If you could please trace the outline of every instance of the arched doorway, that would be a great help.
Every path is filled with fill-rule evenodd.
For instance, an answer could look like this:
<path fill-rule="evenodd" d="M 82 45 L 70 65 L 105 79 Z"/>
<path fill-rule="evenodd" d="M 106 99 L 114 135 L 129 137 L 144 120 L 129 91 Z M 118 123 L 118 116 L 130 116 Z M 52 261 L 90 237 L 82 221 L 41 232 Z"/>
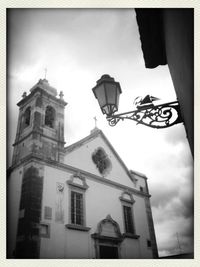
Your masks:
<path fill-rule="evenodd" d="M 119 226 L 117 222 L 112 219 L 110 215 L 109 214 L 106 218 L 99 222 L 99 223 L 97 227 L 97 232 L 91 235 L 95 242 L 95 246 L 96 258 L 105 259 L 112 259 L 121 258 L 120 251 L 120 246 L 123 239 L 122 235 L 121 235 Z"/>

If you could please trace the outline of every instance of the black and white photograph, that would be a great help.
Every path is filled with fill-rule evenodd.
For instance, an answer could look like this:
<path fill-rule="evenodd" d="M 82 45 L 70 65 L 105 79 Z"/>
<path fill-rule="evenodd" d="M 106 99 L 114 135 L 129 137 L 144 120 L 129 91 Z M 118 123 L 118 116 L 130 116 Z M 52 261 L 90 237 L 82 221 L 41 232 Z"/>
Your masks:
<path fill-rule="evenodd" d="M 143 259 L 165 260 L 170 259 L 194 259 L 194 7 L 163 8 L 132 7 L 126 8 L 6 8 L 6 55 L 7 133 L 6 225 L 6 259 L 78 259 L 97 260 L 101 259 L 130 260 Z"/>

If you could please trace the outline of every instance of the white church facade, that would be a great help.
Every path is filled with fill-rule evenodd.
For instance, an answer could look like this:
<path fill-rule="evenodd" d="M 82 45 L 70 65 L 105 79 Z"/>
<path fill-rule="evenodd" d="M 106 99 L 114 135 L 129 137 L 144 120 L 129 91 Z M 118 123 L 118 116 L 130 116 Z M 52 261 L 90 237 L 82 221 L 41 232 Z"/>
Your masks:
<path fill-rule="evenodd" d="M 24 94 L 22 100 L 18 103 L 19 109 L 19 116 L 16 136 L 14 147 L 12 166 L 8 169 L 7 186 L 7 212 L 8 216 L 7 237 L 7 258 L 75 259 L 94 259 L 105 258 L 134 259 L 157 258 L 158 256 L 155 234 L 150 202 L 150 196 L 147 183 L 147 177 L 143 174 L 128 169 L 123 162 L 102 131 L 95 127 L 87 137 L 65 148 L 64 135 L 64 109 L 67 103 L 64 101 L 62 91 L 58 98 L 56 89 L 50 86 L 47 80 L 43 79 L 38 82 L 30 91 L 28 95 Z"/>

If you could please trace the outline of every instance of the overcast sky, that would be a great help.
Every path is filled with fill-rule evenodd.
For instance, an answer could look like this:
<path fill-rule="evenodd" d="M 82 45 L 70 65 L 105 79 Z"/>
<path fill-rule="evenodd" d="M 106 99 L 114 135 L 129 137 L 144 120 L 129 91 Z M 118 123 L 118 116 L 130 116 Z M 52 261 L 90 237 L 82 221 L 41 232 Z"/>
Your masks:
<path fill-rule="evenodd" d="M 122 92 L 120 99 L 119 112 L 134 110 L 133 102 L 136 97 L 148 94 L 160 98 L 162 102 L 175 101 L 176 97 L 169 71 L 167 66 L 160 66 L 155 69 L 146 69 L 144 63 L 134 9 L 13 9 L 9 11 L 8 44 L 8 122 L 9 135 L 8 150 L 10 155 L 15 136 L 18 116 L 18 108 L 16 104 L 25 90 L 29 94 L 29 89 L 45 76 L 45 68 L 47 68 L 47 81 L 59 91 L 63 91 L 65 100 L 68 104 L 65 110 L 65 137 L 66 145 L 69 145 L 88 135 L 95 125 L 93 117 L 97 116 L 97 125 L 104 133 L 129 169 L 138 171 L 147 175 L 150 192 L 152 196 L 151 200 L 157 243 L 160 256 L 179 253 L 180 249 L 178 244 L 177 235 L 181 246 L 181 252 L 190 252 L 192 248 L 192 237 L 193 215 L 192 211 L 193 197 L 193 162 L 183 123 L 166 129 L 155 130 L 141 125 L 137 125 L 132 121 L 119 122 L 115 127 L 110 127 L 101 112 L 92 90 L 99 78 L 104 74 L 108 74 L 121 84 Z"/>

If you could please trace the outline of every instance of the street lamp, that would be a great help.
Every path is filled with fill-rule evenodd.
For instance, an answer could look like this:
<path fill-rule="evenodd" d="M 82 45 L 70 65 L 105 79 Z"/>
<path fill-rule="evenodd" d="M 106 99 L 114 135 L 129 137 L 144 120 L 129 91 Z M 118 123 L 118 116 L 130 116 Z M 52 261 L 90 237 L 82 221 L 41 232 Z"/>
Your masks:
<path fill-rule="evenodd" d="M 137 97 L 135 100 L 136 110 L 131 111 L 117 114 L 119 102 L 119 97 L 122 92 L 119 82 L 117 82 L 111 77 L 107 73 L 98 80 L 96 86 L 92 89 L 94 94 L 97 99 L 102 112 L 102 113 L 107 115 L 107 119 L 110 126 L 115 126 L 120 120 L 129 119 L 137 122 L 137 124 L 142 124 L 152 128 L 157 128 L 157 129 L 170 127 L 171 126 L 183 122 L 180 112 L 180 107 L 178 101 L 169 102 L 169 103 L 161 104 L 154 106 L 153 102 L 159 99 L 148 95 L 144 99 Z"/>

